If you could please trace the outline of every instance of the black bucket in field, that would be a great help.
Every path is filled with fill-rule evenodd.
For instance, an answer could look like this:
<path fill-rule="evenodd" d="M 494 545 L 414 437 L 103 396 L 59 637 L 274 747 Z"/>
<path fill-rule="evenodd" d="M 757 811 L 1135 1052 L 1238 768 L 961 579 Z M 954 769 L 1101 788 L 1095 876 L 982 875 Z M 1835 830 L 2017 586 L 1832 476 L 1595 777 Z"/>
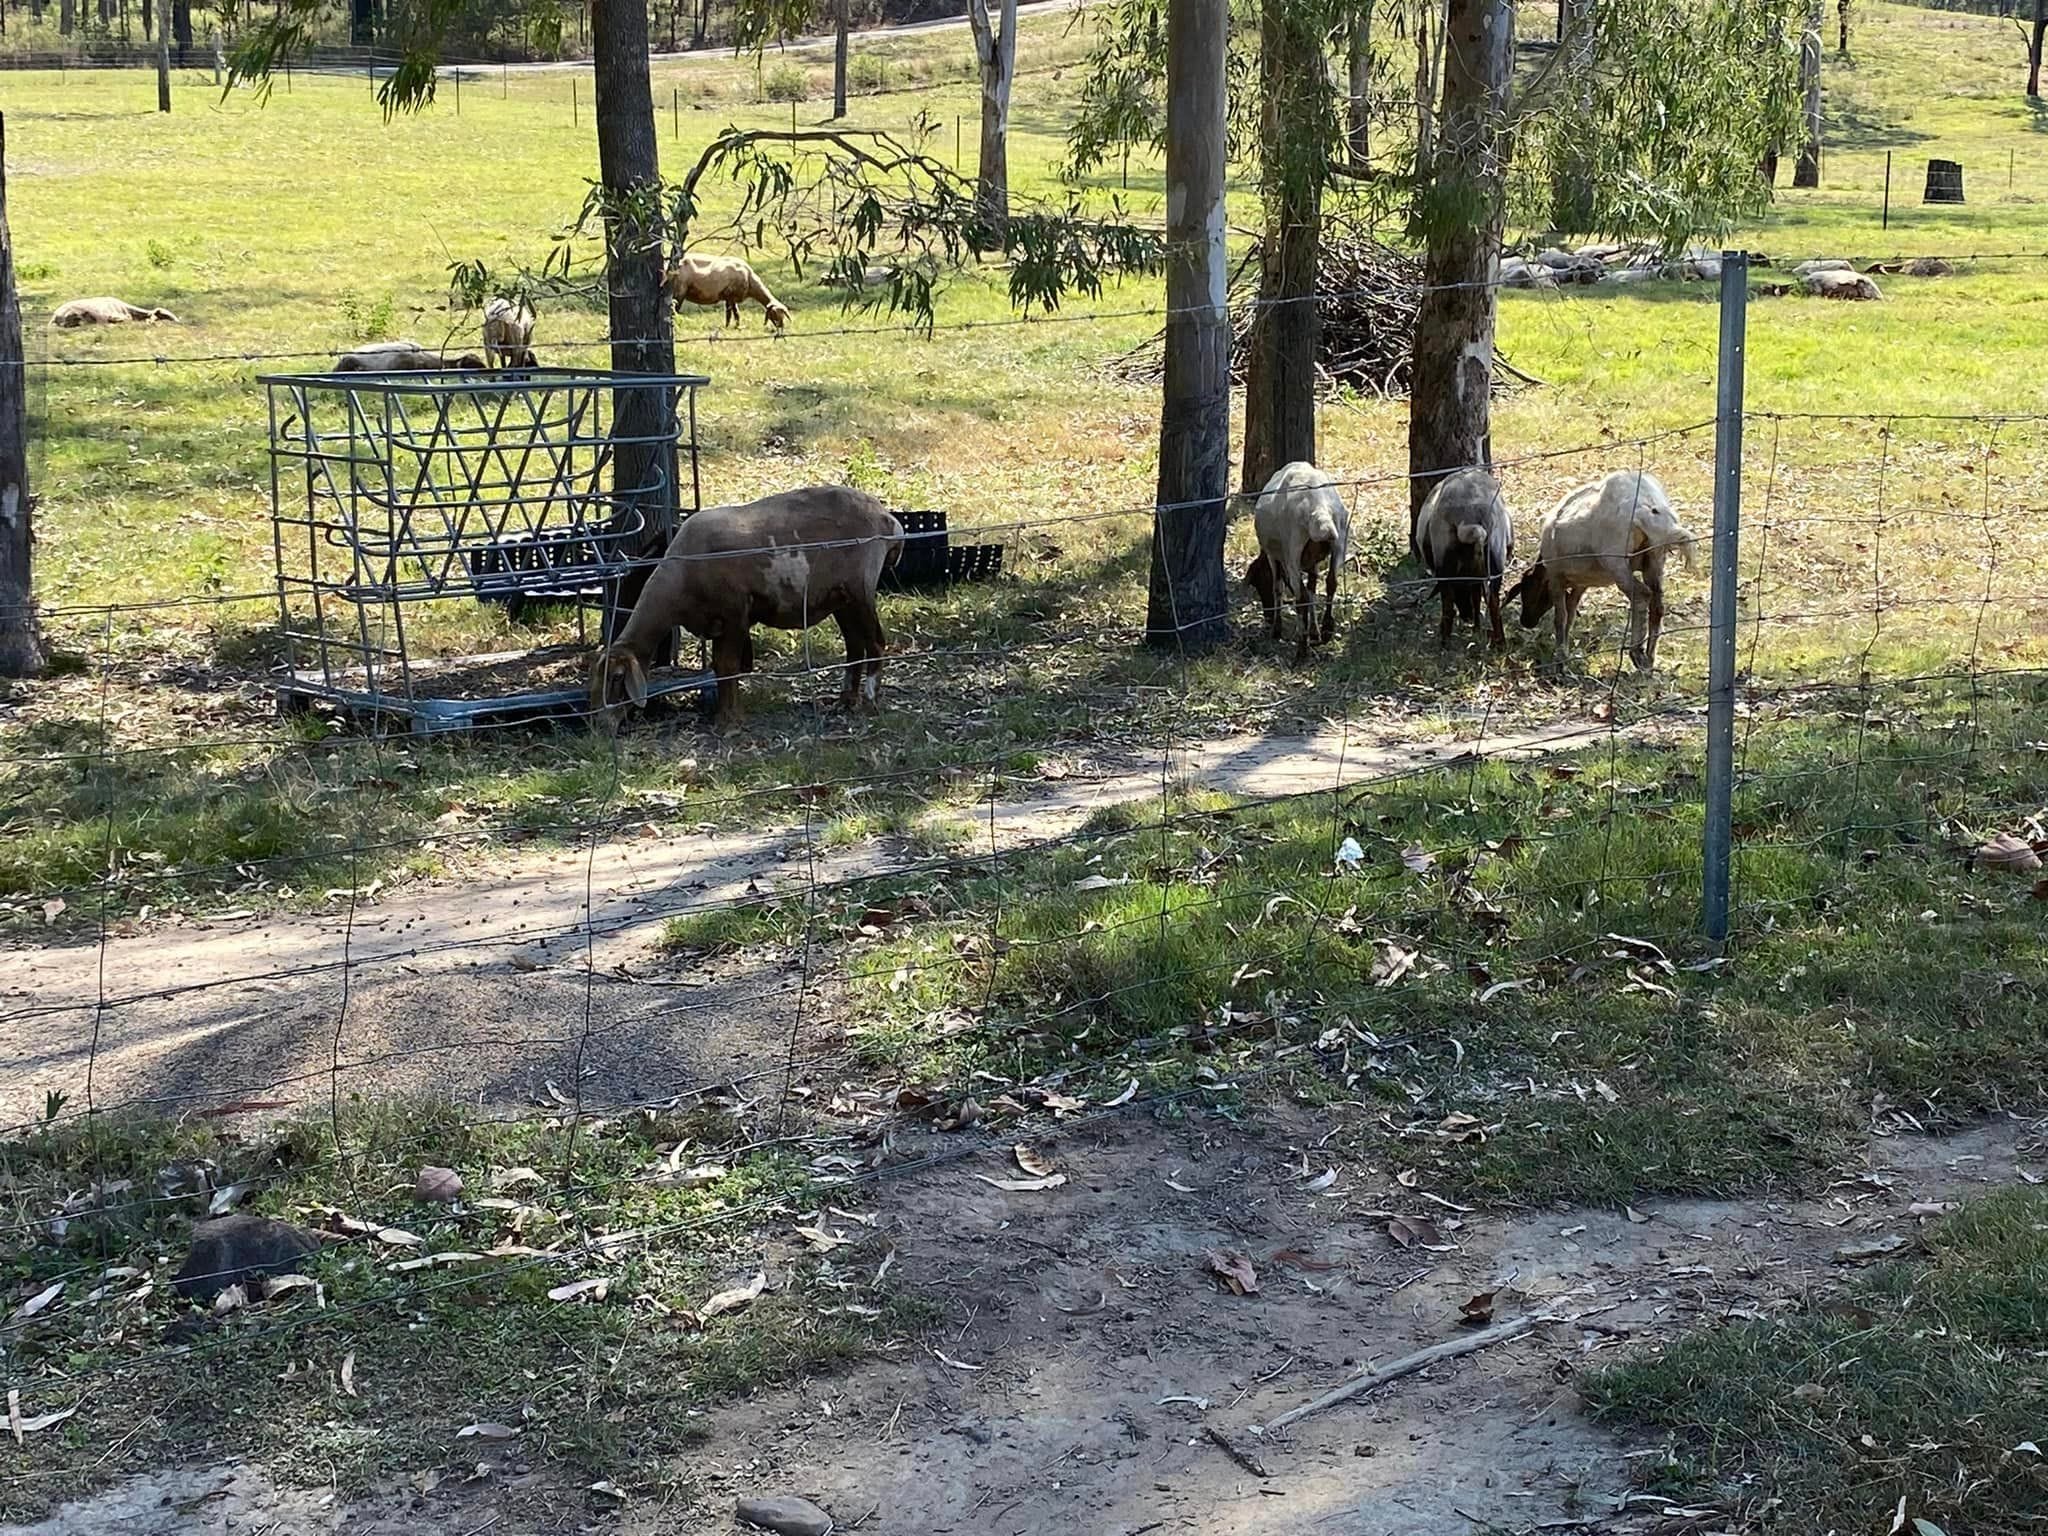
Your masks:
<path fill-rule="evenodd" d="M 1947 160 L 1931 159 L 1928 165 L 1923 202 L 1929 204 L 1961 204 L 1965 203 L 1964 186 L 1964 169 L 1961 163 Z"/>

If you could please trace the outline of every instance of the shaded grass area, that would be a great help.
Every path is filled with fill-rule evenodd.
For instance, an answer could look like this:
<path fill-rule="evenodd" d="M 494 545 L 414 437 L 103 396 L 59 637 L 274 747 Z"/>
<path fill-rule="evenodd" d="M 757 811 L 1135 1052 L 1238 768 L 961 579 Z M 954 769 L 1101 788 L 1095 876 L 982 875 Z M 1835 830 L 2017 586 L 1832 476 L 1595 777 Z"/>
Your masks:
<path fill-rule="evenodd" d="M 1672 1457 L 1656 1470 L 1660 1488 L 1676 1497 L 1726 1498 L 1751 1519 L 1805 1529 L 1876 1530 L 1895 1528 L 1900 1510 L 1913 1531 L 2012 1533 L 2036 1530 L 2048 1511 L 2048 1481 L 2039 1447 L 2042 1409 L 2048 1402 L 2048 1194 L 2015 1190 L 1974 1200 L 1923 1233 L 1925 1261 L 1887 1266 L 1841 1295 L 1787 1317 L 1706 1328 L 1650 1356 L 1593 1373 L 1582 1386 L 1597 1415 L 1621 1426 L 1669 1432 Z"/>
<path fill-rule="evenodd" d="M 643 1112 L 617 1119 L 490 1121 L 443 1103 L 402 1101 L 344 1105 L 337 1115 L 238 1136 L 202 1121 L 105 1120 L 55 1125 L 0 1143 L 0 1281 L 9 1309 L 56 1284 L 57 1296 L 4 1328 L 10 1376 L 29 1418 L 75 1406 L 78 1413 L 30 1439 L 36 1477 L 8 1480 L 0 1508 L 20 1515 L 126 1472 L 219 1451 L 225 1433 L 239 1454 L 265 1458 L 286 1482 L 354 1489 L 507 1456 L 546 1472 L 646 1491 L 689 1480 L 677 1456 L 704 1437 L 700 1414 L 726 1397 L 849 1361 L 923 1321 L 922 1304 L 856 1283 L 862 1229 L 850 1223 L 853 1244 L 820 1261 L 805 1244 L 767 1237 L 821 1197 L 806 1166 L 786 1152 L 749 1149 L 737 1119 L 718 1107 Z M 220 1190 L 244 1189 L 238 1208 L 280 1216 L 324 1234 L 327 1246 L 305 1268 L 320 1284 L 216 1315 L 177 1301 L 170 1284 L 196 1223 Z M 455 1167 L 466 1186 L 454 1205 L 421 1202 L 412 1187 L 422 1165 Z M 749 1305 L 696 1324 L 706 1301 L 759 1271 L 771 1288 Z M 555 1288 L 601 1278 L 605 1293 L 551 1300 Z M 504 1425 L 517 1435 L 459 1436 L 477 1423 Z"/>
<path fill-rule="evenodd" d="M 675 947 L 810 940 L 830 944 L 851 999 L 854 1046 L 874 1066 L 963 1093 L 978 1080 L 1052 1081 L 1095 1101 L 1136 1080 L 1149 1089 L 1272 1079 L 1318 1103 L 1352 1105 L 1339 1136 L 1399 1138 L 1402 1156 L 1470 1197 L 1618 1202 L 1635 1197 L 1810 1187 L 1894 1107 L 1934 1125 L 2048 1101 L 2044 906 L 2022 880 L 1968 868 L 1967 850 L 2048 802 L 2043 762 L 2018 733 L 2041 701 L 2038 688 L 1979 711 L 1969 794 L 1929 786 L 1927 762 L 1956 745 L 1946 714 L 1968 701 L 1926 699 L 1918 718 L 1870 738 L 1825 717 L 1782 721 L 1773 765 L 1806 770 L 1795 792 L 1779 777 L 1746 783 L 1740 802 L 1740 947 L 1723 968 L 1697 939 L 1701 776 L 1691 744 L 1627 743 L 1541 764 L 1475 763 L 1348 792 L 1236 805 L 1197 790 L 1105 813 L 1055 847 L 847 889 L 822 904 L 767 902 L 674 925 Z M 1356 867 L 1332 858 L 1347 838 L 1363 853 Z"/>

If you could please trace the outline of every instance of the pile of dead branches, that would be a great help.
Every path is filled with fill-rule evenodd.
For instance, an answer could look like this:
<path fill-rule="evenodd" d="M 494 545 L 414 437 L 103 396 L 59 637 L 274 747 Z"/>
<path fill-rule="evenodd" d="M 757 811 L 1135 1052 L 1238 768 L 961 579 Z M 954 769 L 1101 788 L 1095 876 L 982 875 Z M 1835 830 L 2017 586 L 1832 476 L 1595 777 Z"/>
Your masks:
<path fill-rule="evenodd" d="M 1409 393 L 1412 343 L 1423 280 L 1421 260 L 1366 235 L 1338 228 L 1326 228 L 1320 250 L 1319 282 L 1321 330 L 1317 360 L 1319 384 L 1326 392 L 1341 386 L 1384 397 L 1404 397 Z M 1232 276 L 1232 375 L 1234 384 L 1243 385 L 1255 315 L 1259 253 L 1255 246 Z M 1163 376 L 1164 330 L 1120 358 L 1114 366 L 1119 376 L 1133 382 L 1156 383 Z M 1495 355 L 1496 385 L 1524 377 Z"/>

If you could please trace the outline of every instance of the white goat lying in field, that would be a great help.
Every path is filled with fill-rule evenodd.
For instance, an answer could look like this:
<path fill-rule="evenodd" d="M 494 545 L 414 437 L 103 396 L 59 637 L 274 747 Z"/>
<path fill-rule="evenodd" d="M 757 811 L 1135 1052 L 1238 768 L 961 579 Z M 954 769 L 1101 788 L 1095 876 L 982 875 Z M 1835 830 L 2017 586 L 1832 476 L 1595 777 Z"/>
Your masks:
<path fill-rule="evenodd" d="M 691 254 L 680 257 L 664 279 L 674 305 L 678 310 L 686 302 L 706 307 L 724 304 L 727 326 L 738 325 L 742 302 L 759 302 L 770 326 L 780 331 L 789 319 L 790 309 L 775 298 L 749 264 L 740 258 Z"/>
<path fill-rule="evenodd" d="M 85 326 L 157 321 L 178 324 L 178 318 L 167 309 L 140 307 L 114 297 L 97 297 L 69 301 L 57 308 L 51 316 L 50 324 L 57 328 L 77 328 Z"/>
<path fill-rule="evenodd" d="M 1639 671 L 1652 671 L 1664 613 L 1663 565 L 1674 548 L 1689 570 L 1693 563 L 1694 536 L 1678 522 L 1666 492 L 1656 478 L 1642 471 L 1619 471 L 1567 493 L 1542 526 L 1538 562 L 1529 568 L 1508 597 L 1521 599 L 1520 624 L 1532 628 L 1547 611 L 1553 614 L 1557 663 L 1562 665 L 1568 653 L 1569 633 L 1584 592 L 1596 586 L 1613 585 L 1626 594 L 1630 607 L 1628 638 L 1630 656 Z"/>
<path fill-rule="evenodd" d="M 486 363 L 491 367 L 537 368 L 537 360 L 531 346 L 536 317 L 529 306 L 500 297 L 494 297 L 486 304 L 483 320 L 483 339 Z"/>
<path fill-rule="evenodd" d="M 1349 558 L 1348 512 L 1330 476 L 1307 462 L 1295 462 L 1278 469 L 1258 495 L 1253 521 L 1261 553 L 1246 570 L 1245 581 L 1257 591 L 1263 603 L 1270 637 L 1278 640 L 1283 632 L 1278 597 L 1283 590 L 1295 600 L 1298 631 L 1296 661 L 1306 660 L 1312 643 L 1328 643 L 1334 635 L 1334 595 L 1340 566 Z M 1314 585 L 1319 568 L 1324 572 L 1325 600 L 1321 626 L 1314 625 Z"/>
<path fill-rule="evenodd" d="M 380 372 L 483 369 L 484 361 L 473 353 L 450 357 L 422 348 L 416 342 L 401 340 L 365 344 L 342 355 L 335 363 L 333 372 Z"/>

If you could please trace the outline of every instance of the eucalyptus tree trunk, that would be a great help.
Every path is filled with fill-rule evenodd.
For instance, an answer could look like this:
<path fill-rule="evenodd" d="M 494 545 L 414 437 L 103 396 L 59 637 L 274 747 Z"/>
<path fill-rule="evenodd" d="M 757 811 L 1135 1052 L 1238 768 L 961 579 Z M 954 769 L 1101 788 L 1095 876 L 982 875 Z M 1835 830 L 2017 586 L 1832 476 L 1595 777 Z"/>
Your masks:
<path fill-rule="evenodd" d="M 1260 177 L 1265 212 L 1258 305 L 1249 341 L 1245 436 L 1240 488 L 1248 494 L 1260 491 L 1276 470 L 1291 462 L 1316 460 L 1316 359 L 1320 329 L 1317 297 L 1323 160 L 1330 150 L 1316 140 L 1325 88 L 1321 36 L 1304 6 L 1291 0 L 1264 0 L 1261 9 L 1261 88 Z"/>
<path fill-rule="evenodd" d="M 849 47 L 849 20 L 850 0 L 835 0 L 835 33 L 834 102 L 833 119 L 840 119 L 847 116 Z"/>
<path fill-rule="evenodd" d="M 1017 17 L 1017 0 L 999 0 L 999 13 L 993 25 L 987 0 L 969 0 L 969 18 L 979 67 L 981 110 L 976 204 L 984 218 L 998 224 L 1008 216 L 1007 171 L 1007 131 L 1015 64 Z"/>
<path fill-rule="evenodd" d="M 1370 157 L 1370 122 L 1372 71 L 1373 0 L 1360 0 L 1347 28 L 1347 148 L 1351 164 L 1361 168 L 1368 164 Z"/>
<path fill-rule="evenodd" d="M 33 599 L 32 566 L 34 539 L 27 459 L 27 383 L 25 349 L 6 203 L 4 117 L 0 117 L 0 677 L 26 677 L 40 672 L 45 661 Z"/>
<path fill-rule="evenodd" d="M 636 0 L 601 0 L 591 10 L 593 86 L 600 178 L 606 202 L 605 229 L 611 364 L 616 371 L 667 374 L 675 371 L 670 312 L 665 287 L 657 138 L 651 91 L 647 7 Z M 635 552 L 643 562 L 658 558 L 665 546 L 678 480 L 673 442 L 664 445 L 665 428 L 655 390 L 625 390 L 615 396 L 615 428 L 623 441 L 613 450 L 614 526 L 646 521 Z M 642 562 L 624 581 L 606 618 L 607 637 L 614 633 L 644 586 L 652 565 Z"/>
<path fill-rule="evenodd" d="M 1432 487 L 1444 476 L 1467 466 L 1490 465 L 1490 388 L 1494 357 L 1498 252 L 1505 221 L 1505 160 L 1508 147 L 1507 115 L 1514 48 L 1514 0 L 1450 0 L 1447 15 L 1441 132 L 1434 163 L 1433 205 L 1440 212 L 1426 221 L 1425 285 L 1414 334 L 1410 421 L 1411 524 Z"/>
<path fill-rule="evenodd" d="M 143 0 L 145 15 L 153 5 L 158 11 L 157 44 L 157 88 L 158 112 L 168 114 L 171 110 L 170 69 L 170 37 L 171 31 L 170 0 Z"/>
<path fill-rule="evenodd" d="M 1820 185 L 1822 144 L 1822 23 L 1821 0 L 1811 0 L 1803 32 L 1799 70 L 1799 79 L 1803 100 L 1805 131 L 1795 166 L 1793 184 L 1794 188 L 1816 188 Z"/>
<path fill-rule="evenodd" d="M 1166 188 L 1167 194 L 1166 323 L 1159 468 L 1146 623 L 1148 645 L 1171 649 L 1204 649 L 1228 639 L 1228 585 L 1221 559 L 1227 525 L 1230 332 L 1225 221 L 1227 0 L 1168 0 Z"/>

